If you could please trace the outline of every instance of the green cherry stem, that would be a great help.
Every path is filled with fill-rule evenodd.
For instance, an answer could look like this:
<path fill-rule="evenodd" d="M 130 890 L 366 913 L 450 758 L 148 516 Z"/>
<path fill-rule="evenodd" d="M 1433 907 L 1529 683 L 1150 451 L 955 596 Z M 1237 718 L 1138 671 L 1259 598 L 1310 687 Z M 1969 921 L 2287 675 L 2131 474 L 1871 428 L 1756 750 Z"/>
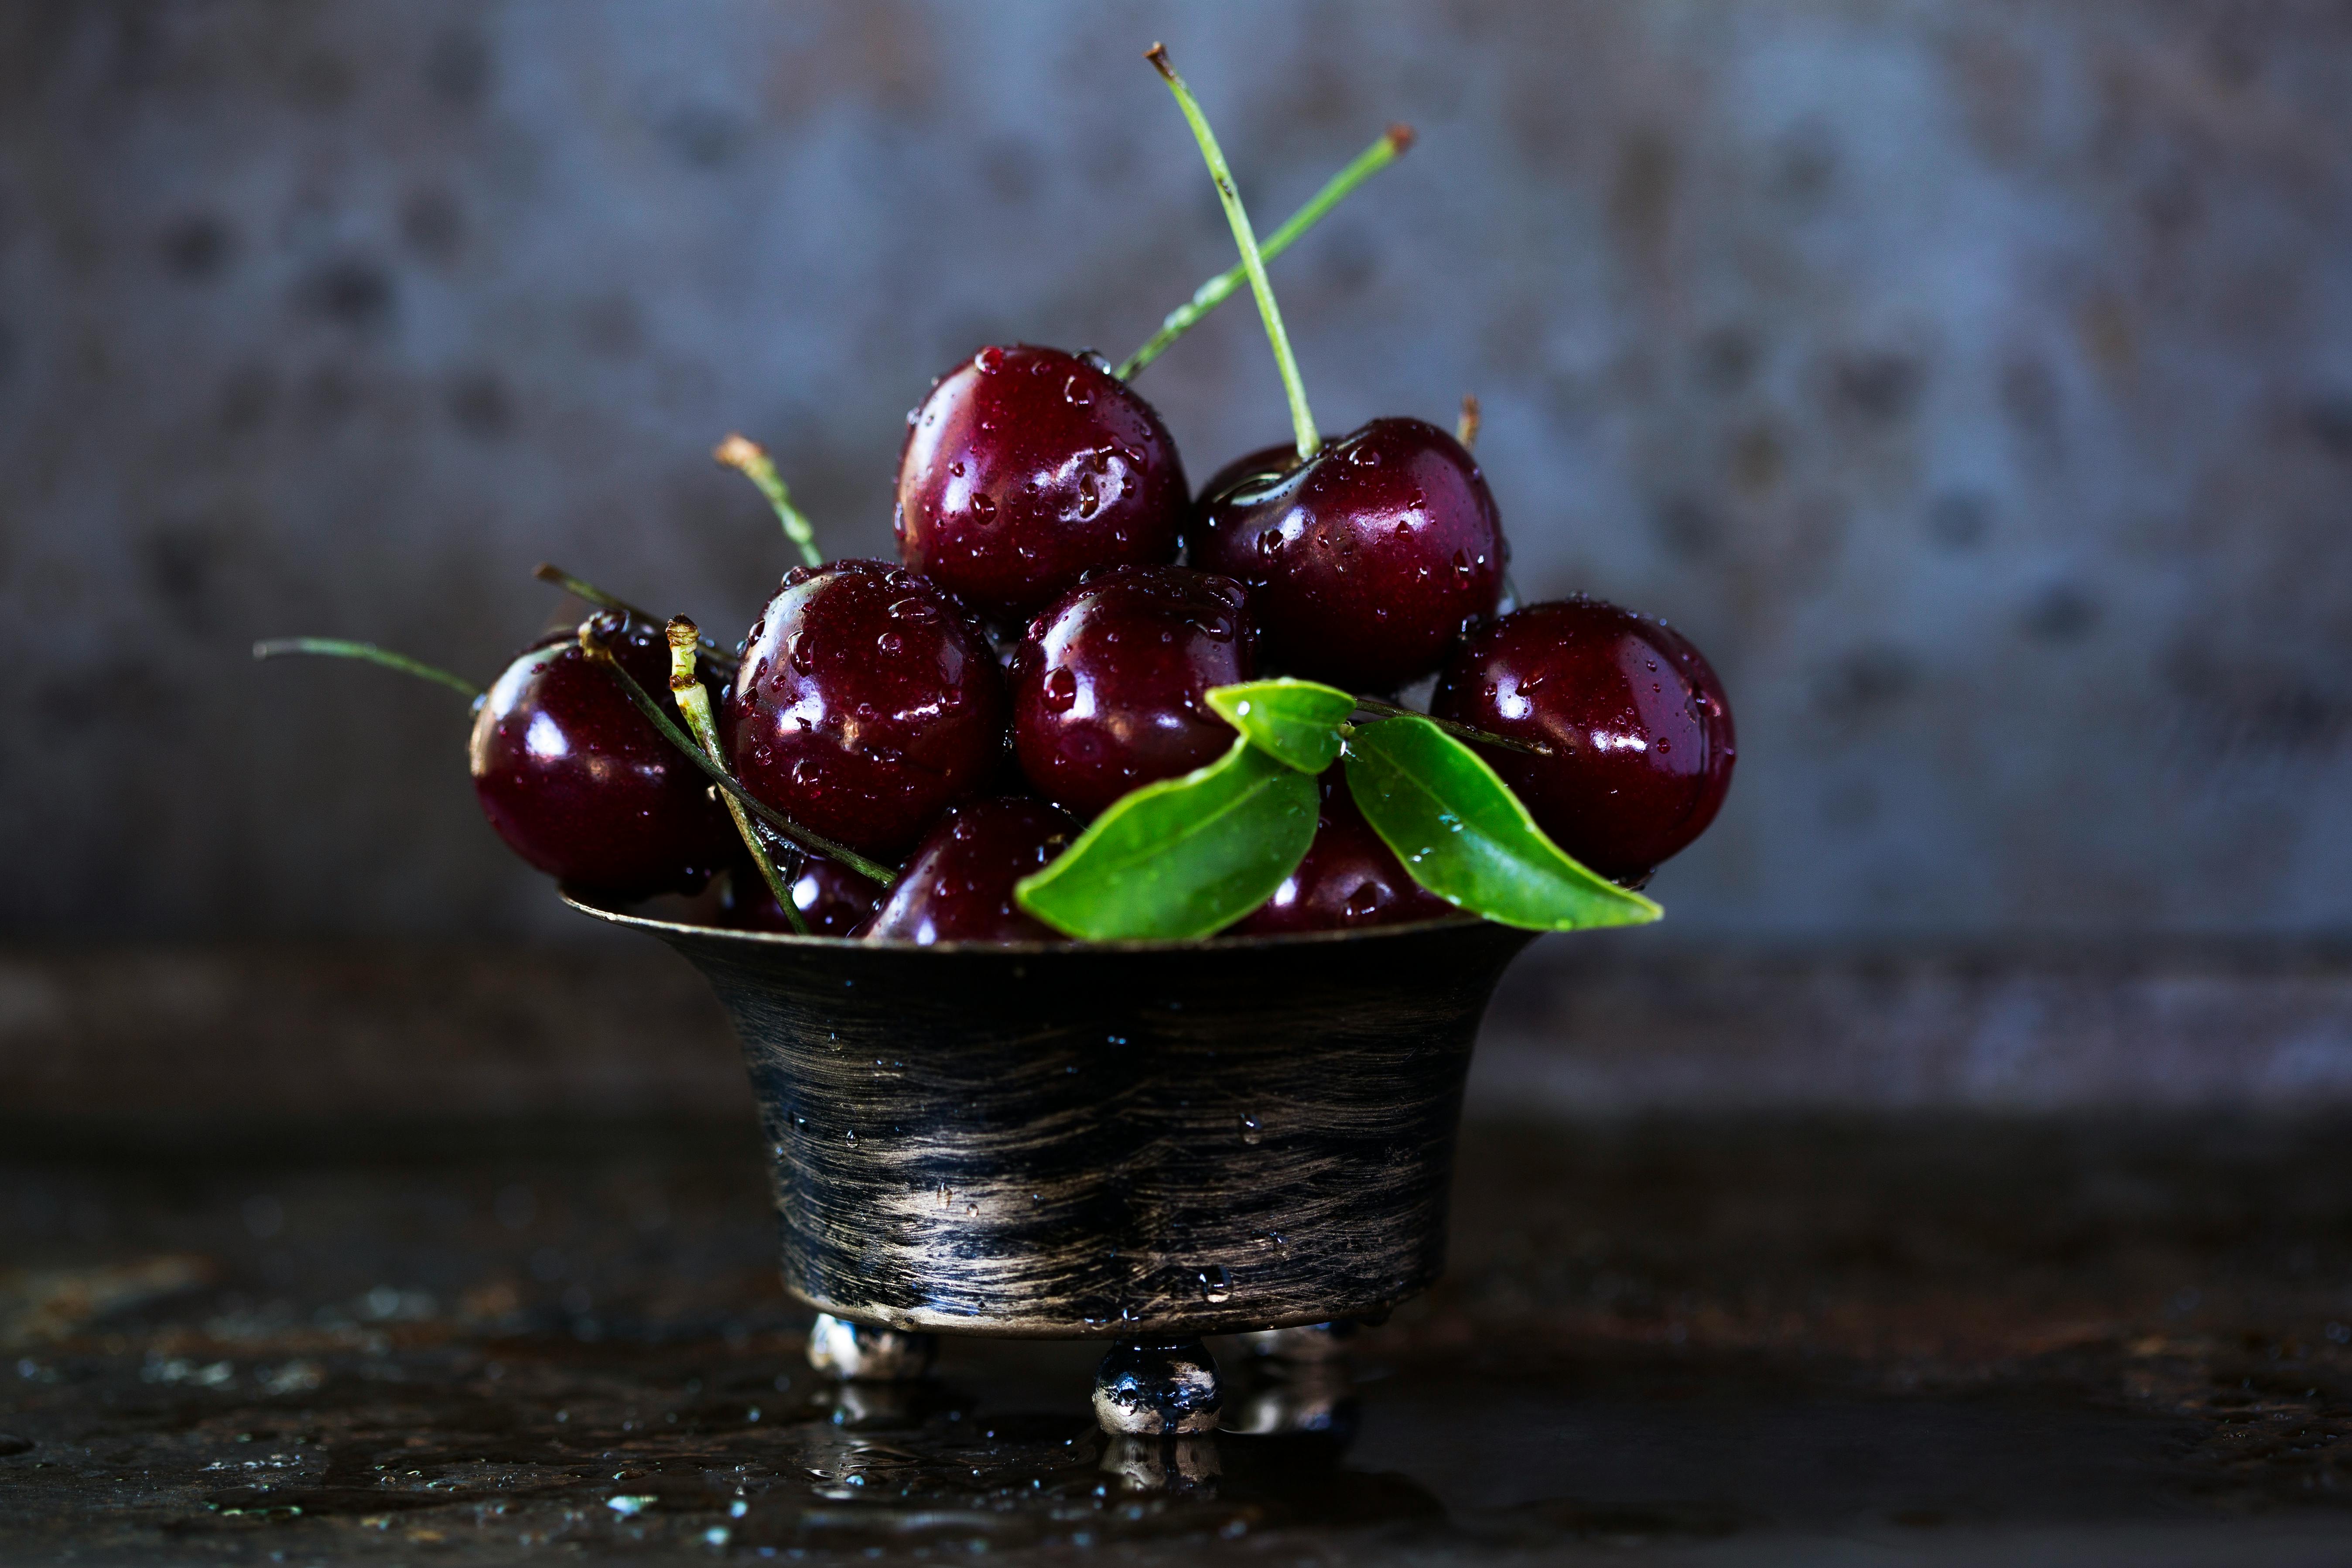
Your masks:
<path fill-rule="evenodd" d="M 1269 261 L 1279 256 L 1365 181 L 1397 160 L 1413 142 L 1415 134 L 1409 125 L 1392 124 L 1373 143 L 1338 174 L 1260 245 L 1261 260 Z M 1248 281 L 1245 265 L 1238 264 L 1203 283 L 1185 303 L 1167 315 L 1158 331 L 1113 372 L 1118 378 L 1128 381 Z"/>
<path fill-rule="evenodd" d="M 1388 717 L 1414 717 L 1425 720 L 1445 732 L 1465 741 L 1536 755 L 1553 755 L 1553 748 L 1540 743 L 1519 741 L 1425 713 L 1379 699 L 1359 696 L 1356 700 L 1357 708 Z"/>
<path fill-rule="evenodd" d="M 533 576 L 539 580 L 558 587 L 590 605 L 624 614 L 649 625 L 661 619 L 650 612 L 580 578 L 571 575 L 551 563 L 542 563 L 534 568 Z M 699 645 L 709 656 L 718 658 L 722 652 L 713 639 L 703 636 Z"/>
<path fill-rule="evenodd" d="M 741 472 L 759 489 L 774 510 L 784 531 L 808 566 L 814 568 L 825 563 L 817 545 L 814 528 L 808 518 L 792 502 L 788 489 L 766 450 L 739 433 L 732 433 L 713 449 L 713 457 L 719 463 Z"/>
<path fill-rule="evenodd" d="M 533 576 L 597 607 L 616 611 L 650 624 L 659 619 L 646 610 L 567 573 L 551 563 L 541 563 L 534 568 Z"/>
<path fill-rule="evenodd" d="M 680 616 L 669 621 L 665 628 L 671 657 L 669 685 L 672 695 L 693 736 L 711 762 L 723 764 L 724 754 L 709 694 L 698 673 L 699 631 L 692 620 Z M 797 935 L 810 935 L 808 927 L 761 833 L 742 805 L 730 795 L 721 796 L 763 880 Z"/>
<path fill-rule="evenodd" d="M 828 856 L 877 884 L 887 886 L 897 876 L 893 868 L 866 858 L 845 846 L 803 827 L 748 793 L 721 764 L 710 759 L 661 709 L 659 705 L 622 666 L 587 622 L 577 632 L 583 654 L 599 665 L 669 743 L 687 756 L 724 792 L 780 835 L 798 847 Z"/>
<path fill-rule="evenodd" d="M 289 656 L 321 656 L 343 658 L 369 662 L 446 686 L 478 701 L 485 695 L 482 688 L 460 676 L 368 642 L 305 637 L 261 640 L 253 644 L 253 656 L 257 661 Z"/>
<path fill-rule="evenodd" d="M 1230 224 L 1284 384 L 1293 422 L 1298 457 L 1302 462 L 1321 450 L 1319 429 L 1307 405 L 1297 364 L 1249 219 L 1213 132 L 1185 83 L 1171 63 L 1163 44 L 1155 44 L 1146 56 L 1166 81 L 1195 136 Z"/>
<path fill-rule="evenodd" d="M 1456 439 L 1465 449 L 1474 451 L 1482 426 L 1481 405 L 1475 395 L 1465 393 L 1463 397 L 1455 431 Z"/>

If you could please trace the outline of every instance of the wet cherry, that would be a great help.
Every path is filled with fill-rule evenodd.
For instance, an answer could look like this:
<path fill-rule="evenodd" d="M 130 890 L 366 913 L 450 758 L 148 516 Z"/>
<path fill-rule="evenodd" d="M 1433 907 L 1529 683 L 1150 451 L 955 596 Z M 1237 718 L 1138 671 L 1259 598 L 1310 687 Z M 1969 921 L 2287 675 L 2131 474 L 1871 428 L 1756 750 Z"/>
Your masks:
<path fill-rule="evenodd" d="M 541 871 L 595 889 L 629 897 L 698 889 L 713 871 L 741 857 L 741 842 L 727 815 L 710 797 L 706 777 L 652 727 L 605 672 L 588 661 L 572 630 L 550 633 L 514 659 L 489 689 L 477 713 L 469 744 L 469 766 L 480 808 L 501 839 Z M 604 641 L 642 687 L 667 697 L 670 657 L 660 628 L 635 619 L 602 615 L 595 618 Z"/>
<path fill-rule="evenodd" d="M 917 850 L 875 915 L 856 934 L 869 939 L 929 944 L 949 942 L 1058 941 L 1063 938 L 1016 906 L 1013 886 L 1054 859 L 1083 830 L 1074 817 L 1036 798 L 996 796 L 973 800 L 951 808 Z"/>
<path fill-rule="evenodd" d="M 807 857 L 789 889 L 811 935 L 848 936 L 875 910 L 883 890 L 870 880 L 824 856 Z M 730 875 L 721 922 L 735 929 L 792 932 L 791 922 L 755 868 L 739 866 Z"/>
<path fill-rule="evenodd" d="M 735 772 L 746 789 L 803 826 L 868 854 L 889 856 L 911 845 L 944 807 L 984 786 L 1002 758 L 1005 700 L 998 662 L 978 626 L 932 584 L 884 562 L 849 560 L 792 571 L 751 632 L 726 711 Z"/>
<path fill-rule="evenodd" d="M 1230 930 L 1234 935 L 1270 935 L 1289 932 L 1350 929 L 1440 918 L 1455 912 L 1453 907 L 1415 882 L 1360 813 L 1346 784 L 1342 769 L 1336 767 L 1324 774 L 1318 832 L 1302 861 L 1267 902 Z"/>
<path fill-rule="evenodd" d="M 1326 447 L 1301 464 L 1291 447 L 1270 449 L 1223 469 L 1195 510 L 1186 553 L 1190 564 L 1248 582 L 1272 668 L 1367 692 L 1388 691 L 1436 669 L 1454 645 L 1468 620 L 1492 614 L 1499 600 L 1506 550 L 1495 502 L 1472 456 L 1449 433 L 1417 419 L 1381 417 Z"/>
<path fill-rule="evenodd" d="M 941 378 L 910 417 L 899 463 L 895 525 L 903 562 L 984 614 L 1011 619 L 1051 603 L 1090 568 L 1174 561 L 1190 499 L 1180 458 L 1155 410 L 1097 361 L 1048 348 L 1012 345 L 985 347 Z"/>
<path fill-rule="evenodd" d="M 1255 661 L 1245 589 L 1232 579 L 1167 564 L 1120 568 L 1091 575 L 1032 623 L 1010 661 L 1014 749 L 1025 774 L 1041 794 L 1087 817 L 1142 784 L 1182 773 L 1219 758 L 1233 743 L 1235 732 L 1207 707 L 1203 695 L 1212 687 L 1251 679 Z"/>
<path fill-rule="evenodd" d="M 1632 881 L 1687 845 L 1713 821 L 1727 788 L 1737 748 L 1731 712 L 1717 676 L 1693 645 L 1664 625 L 1601 601 L 1580 597 L 1526 605 L 1473 636 L 1450 664 L 1432 697 L 1433 714 L 1516 739 L 1548 743 L 1551 756 L 1484 747 L 1483 753 L 1562 849 L 1604 877 Z"/>

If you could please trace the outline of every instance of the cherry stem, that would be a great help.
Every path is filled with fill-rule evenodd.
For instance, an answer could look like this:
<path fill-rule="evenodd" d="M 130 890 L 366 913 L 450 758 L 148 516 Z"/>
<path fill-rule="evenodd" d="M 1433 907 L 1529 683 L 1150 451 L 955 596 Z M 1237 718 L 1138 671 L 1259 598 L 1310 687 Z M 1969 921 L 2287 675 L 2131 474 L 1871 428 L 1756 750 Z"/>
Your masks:
<path fill-rule="evenodd" d="M 648 611 L 565 572 L 552 563 L 542 562 L 534 568 L 533 577 L 555 586 L 593 605 L 623 613 L 650 624 L 658 619 Z"/>
<path fill-rule="evenodd" d="M 1455 433 L 1457 441 L 1467 450 L 1474 450 L 1481 429 L 1481 410 L 1479 401 L 1474 394 L 1464 394 Z"/>
<path fill-rule="evenodd" d="M 724 792 L 786 839 L 799 847 L 832 858 L 869 880 L 887 887 L 895 878 L 896 870 L 798 825 L 747 792 L 721 764 L 710 759 L 660 708 L 658 704 L 622 666 L 587 622 L 578 630 L 578 639 L 584 654 L 604 670 L 667 742 L 695 763 Z"/>
<path fill-rule="evenodd" d="M 1214 134 L 1183 80 L 1173 68 L 1163 45 L 1157 44 L 1145 55 L 1169 85 L 1200 146 L 1232 229 L 1283 381 L 1294 426 L 1297 455 L 1302 463 L 1321 450 L 1319 429 L 1307 405 L 1298 370 L 1249 219 Z"/>
<path fill-rule="evenodd" d="M 373 644 L 352 640 L 305 637 L 261 640 L 253 644 L 253 656 L 257 661 L 296 655 L 337 657 L 370 662 L 449 687 L 478 701 L 485 695 L 482 688 L 457 675 Z"/>
<path fill-rule="evenodd" d="M 743 473 L 761 492 L 774 510 L 784 531 L 808 566 L 814 568 L 825 564 L 810 520 L 792 502 L 788 489 L 765 448 L 739 433 L 731 433 L 712 450 L 718 462 Z"/>
<path fill-rule="evenodd" d="M 1262 243 L 1259 256 L 1266 262 L 1279 256 L 1365 181 L 1397 160 L 1414 142 L 1414 132 L 1409 125 L 1393 124 Z M 1238 264 L 1203 283 L 1184 304 L 1167 315 L 1158 331 L 1113 372 L 1118 378 L 1128 381 L 1248 281 L 1245 266 Z"/>
<path fill-rule="evenodd" d="M 571 575 L 551 563 L 542 563 L 534 568 L 533 577 L 553 585 L 591 605 L 626 615 L 649 625 L 661 620 L 649 611 L 611 594 L 583 579 Z M 704 636 L 698 645 L 709 654 L 717 655 L 721 652 L 715 641 Z"/>
<path fill-rule="evenodd" d="M 1359 696 L 1355 700 L 1360 709 L 1386 716 L 1421 718 L 1458 739 L 1537 755 L 1553 755 L 1553 749 L 1548 745 L 1517 740 L 1441 718 L 1379 699 Z"/>
<path fill-rule="evenodd" d="M 723 764 L 724 755 L 709 694 L 698 672 L 699 631 L 692 620 L 680 616 L 669 621 L 665 628 L 671 657 L 669 685 L 674 700 L 704 753 L 714 763 Z M 721 796 L 760 874 L 797 934 L 810 935 L 806 922 L 777 868 L 760 830 L 740 803 L 730 795 Z"/>

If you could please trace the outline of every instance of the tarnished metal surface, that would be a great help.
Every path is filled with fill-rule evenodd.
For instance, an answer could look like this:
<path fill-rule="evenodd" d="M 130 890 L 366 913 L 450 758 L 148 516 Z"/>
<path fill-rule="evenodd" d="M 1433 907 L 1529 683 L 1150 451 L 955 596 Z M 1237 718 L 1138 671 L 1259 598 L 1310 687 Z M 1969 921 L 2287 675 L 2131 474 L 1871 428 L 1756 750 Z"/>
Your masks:
<path fill-rule="evenodd" d="M 904 0 L 765 4 L 14 0 L 0 9 L 0 662 L 14 673 L 0 760 L 0 925 L 44 934 L 562 933 L 567 922 L 474 817 L 455 699 L 371 671 L 248 665 L 254 636 L 325 630 L 379 638 L 485 678 L 551 607 L 530 566 L 549 557 L 732 639 L 789 559 L 758 499 L 707 456 L 730 428 L 768 441 L 835 552 L 884 552 L 901 416 L 941 369 L 999 336 L 1125 352 L 1232 253 L 1184 127 L 1138 53 L 1162 37 L 1202 94 L 1258 213 L 1282 215 L 1392 119 L 1416 124 L 1420 144 L 1274 268 L 1318 416 L 1334 430 L 1385 412 L 1447 420 L 1465 390 L 1486 408 L 1480 449 L 1531 595 L 1584 588 L 1669 616 L 1719 665 L 1738 715 L 1744 761 L 1721 821 L 1654 889 L 1682 929 L 1760 932 L 2340 931 L 2352 883 L 2352 23 L 2337 4 L 2050 0 L 1475 0 L 989 7 Z M 1286 427 L 1262 333 L 1238 300 L 1140 378 L 1200 474 Z"/>
<path fill-rule="evenodd" d="M 1478 1022 L 1499 975 L 1530 933 L 1463 919 L 1352 932 L 1183 943 L 910 946 L 725 931 L 604 912 L 583 902 L 583 911 L 642 926 L 703 970 L 737 1025 L 769 1144 L 784 1281 L 798 1299 L 826 1313 L 902 1329 L 1042 1337 L 1185 1338 L 1381 1313 L 1427 1287 L 1443 1267 L 1444 1216 L 1464 1086 Z"/>
<path fill-rule="evenodd" d="M 1019 1562 L 1622 1563 L 1632 1546 L 1675 1562 L 2340 1563 L 2352 1499 L 2352 1184 L 2341 1124 L 2008 1122 L 1983 1119 L 1473 1127 L 1465 1143 L 1448 1280 L 1353 1342 L 1354 1383 L 1281 1390 L 1226 1341 L 1228 1431 L 1181 1448 L 1105 1443 L 1087 1405 L 1099 1346 L 952 1341 L 929 1392 L 814 1378 L 773 1278 L 758 1146 L 751 1127 L 280 1131 L 268 1143 L 50 1147 L 12 1131 L 0 1164 L 0 1556 L 12 1563 L 507 1563 L 554 1553 L 672 1562 L 809 1553 L 961 1556 L 980 1542 Z"/>

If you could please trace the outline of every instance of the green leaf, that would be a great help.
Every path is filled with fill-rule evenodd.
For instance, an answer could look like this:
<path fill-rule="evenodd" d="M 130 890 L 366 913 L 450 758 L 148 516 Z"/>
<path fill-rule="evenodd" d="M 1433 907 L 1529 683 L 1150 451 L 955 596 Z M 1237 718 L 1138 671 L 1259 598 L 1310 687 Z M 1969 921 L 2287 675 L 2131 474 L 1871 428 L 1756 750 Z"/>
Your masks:
<path fill-rule="evenodd" d="M 1311 681 L 1285 678 L 1212 688 L 1205 695 L 1211 708 L 1260 749 L 1291 767 L 1313 774 L 1320 774 L 1339 758 L 1342 743 L 1339 727 L 1356 709 L 1356 698 L 1346 691 Z"/>
<path fill-rule="evenodd" d="M 1210 935 L 1265 902 L 1301 860 L 1317 830 L 1320 795 L 1315 779 L 1273 759 L 1241 737 L 1221 760 L 1187 774 L 1139 787 L 1112 805 L 1055 862 L 1016 884 L 1016 900 L 1033 915 L 1066 934 L 1089 940 L 1185 939 Z"/>
<path fill-rule="evenodd" d="M 1572 930 L 1649 922 L 1664 913 L 1654 902 L 1602 879 L 1565 854 L 1538 827 L 1518 799 L 1477 753 L 1422 717 L 1402 717 L 1360 725 L 1349 740 L 1347 771 L 1350 791 L 1363 815 L 1418 882 L 1449 902 L 1502 923 L 1532 930 Z"/>

